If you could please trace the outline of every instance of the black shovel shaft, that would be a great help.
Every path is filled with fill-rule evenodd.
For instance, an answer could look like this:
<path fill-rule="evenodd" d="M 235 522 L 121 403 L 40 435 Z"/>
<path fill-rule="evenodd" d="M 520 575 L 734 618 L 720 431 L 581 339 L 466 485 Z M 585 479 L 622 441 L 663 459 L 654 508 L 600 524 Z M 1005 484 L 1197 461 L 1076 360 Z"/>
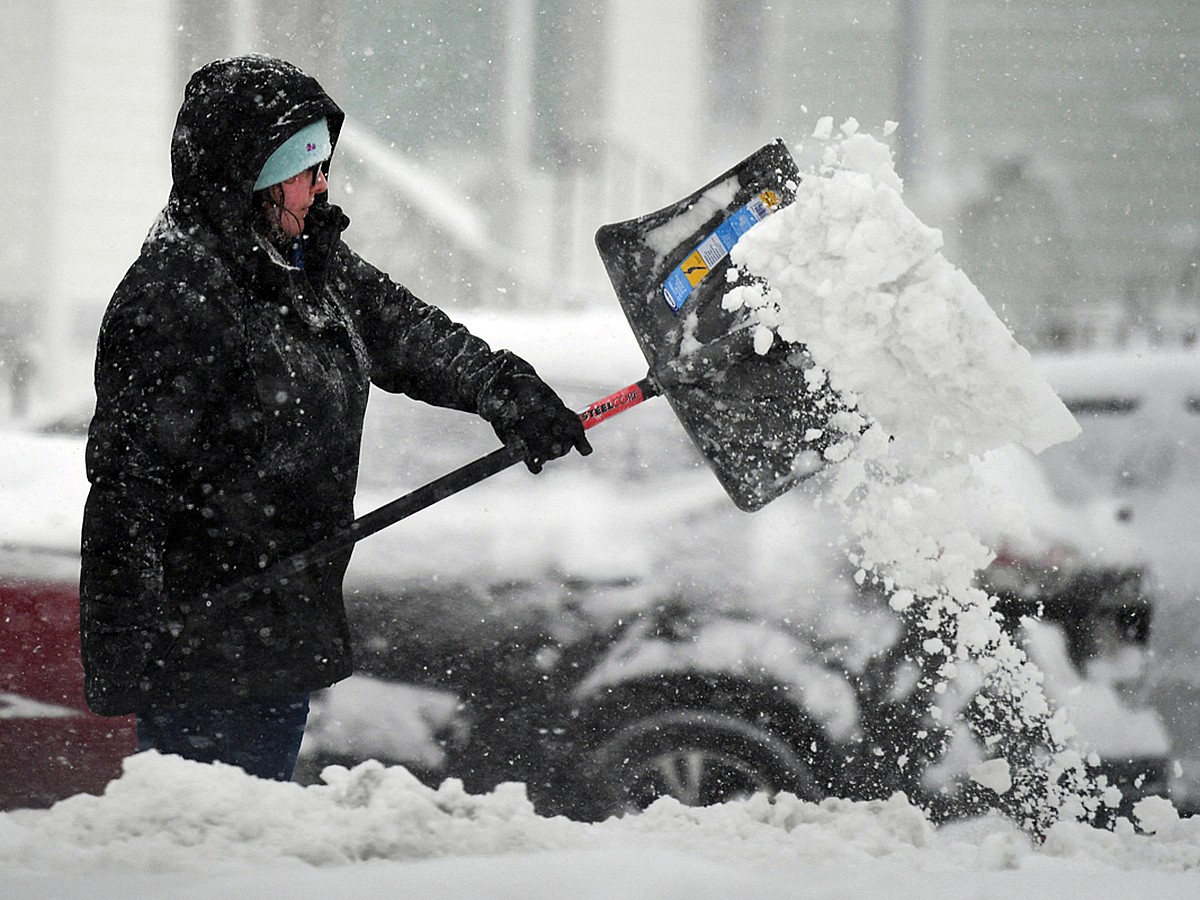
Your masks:
<path fill-rule="evenodd" d="M 520 448 L 505 446 L 472 461 L 362 516 L 308 548 L 282 560 L 269 568 L 225 588 L 209 599 L 214 602 L 243 597 L 267 586 L 287 583 L 288 579 L 315 564 L 369 536 L 520 462 L 524 457 Z M 586 430 L 659 394 L 660 389 L 651 377 L 647 377 L 594 402 L 579 415 Z"/>

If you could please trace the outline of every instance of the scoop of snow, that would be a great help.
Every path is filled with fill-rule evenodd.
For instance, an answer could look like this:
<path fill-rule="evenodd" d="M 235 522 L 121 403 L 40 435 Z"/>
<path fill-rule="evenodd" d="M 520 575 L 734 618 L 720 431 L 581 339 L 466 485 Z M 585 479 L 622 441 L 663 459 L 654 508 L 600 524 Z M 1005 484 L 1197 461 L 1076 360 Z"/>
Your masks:
<path fill-rule="evenodd" d="M 846 527 L 843 545 L 861 583 L 871 578 L 887 591 L 891 603 L 921 635 L 919 645 L 932 664 L 923 678 L 929 696 L 946 691 L 945 681 L 958 673 L 954 660 L 977 658 L 987 675 L 980 714 L 971 722 L 1001 757 L 1009 740 L 1016 755 L 979 765 L 972 777 L 1002 796 L 1002 805 L 1037 832 L 1067 809 L 1088 816 L 1108 793 L 1089 779 L 1080 755 L 1069 748 L 1067 722 L 1046 702 L 1039 673 L 1002 625 L 991 598 L 976 586 L 976 575 L 994 556 L 981 537 L 1021 523 L 972 466 L 983 454 L 1020 444 L 1035 452 L 1078 435 L 1079 425 L 967 276 L 944 257 L 942 233 L 924 224 L 906 205 L 889 147 L 848 120 L 834 139 L 831 119 L 821 119 L 813 135 L 827 142 L 820 166 L 802 176 L 794 201 L 743 235 L 729 256 L 744 278 L 727 292 L 722 305 L 743 315 L 755 332 L 755 350 L 765 354 L 777 340 L 804 347 L 816 371 L 812 383 L 826 383 L 846 401 L 845 420 L 829 423 L 849 436 L 826 450 L 825 500 L 839 508 Z M 1032 757 L 1019 745 L 1027 734 L 1038 735 L 1048 752 Z M 1039 776 L 1013 780 L 1013 765 L 1038 767 Z M 1004 527 L 986 520 L 1003 507 Z"/>

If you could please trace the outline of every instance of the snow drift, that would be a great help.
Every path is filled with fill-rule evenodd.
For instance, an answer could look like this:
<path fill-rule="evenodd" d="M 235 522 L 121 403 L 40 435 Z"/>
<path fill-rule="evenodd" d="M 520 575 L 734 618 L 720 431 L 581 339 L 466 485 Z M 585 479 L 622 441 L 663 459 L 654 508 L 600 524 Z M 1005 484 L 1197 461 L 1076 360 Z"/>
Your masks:
<path fill-rule="evenodd" d="M 786 795 L 694 809 L 664 798 L 640 815 L 590 824 L 538 817 L 517 785 L 504 785 L 489 795 L 467 795 L 454 780 L 428 789 L 404 770 L 367 762 L 351 770 L 331 766 L 325 784 L 308 787 L 254 779 L 234 767 L 193 763 L 151 752 L 133 757 L 103 797 L 80 795 L 47 810 L 0 815 L 0 886 L 8 896 L 93 897 L 99 895 L 223 896 L 364 897 L 406 890 L 411 896 L 580 897 L 859 896 L 931 898 L 961 896 L 965 876 L 977 890 L 989 885 L 997 896 L 1053 880 L 1056 896 L 1094 896 L 1098 886 L 1180 897 L 1195 889 L 1200 853 L 1200 822 L 1179 819 L 1166 801 L 1146 800 L 1137 809 L 1141 835 L 1127 822 L 1111 833 L 1067 822 L 1054 825 L 1039 851 L 1010 823 L 996 817 L 936 829 L 902 797 L 861 803 L 833 799 L 814 805 Z"/>

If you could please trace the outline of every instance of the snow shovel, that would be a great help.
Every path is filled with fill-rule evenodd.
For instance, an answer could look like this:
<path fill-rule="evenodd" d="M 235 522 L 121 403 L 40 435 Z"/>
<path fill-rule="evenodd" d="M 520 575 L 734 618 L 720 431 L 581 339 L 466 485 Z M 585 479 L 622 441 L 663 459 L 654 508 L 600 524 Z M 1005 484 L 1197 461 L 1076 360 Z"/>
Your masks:
<path fill-rule="evenodd" d="M 756 511 L 815 471 L 830 437 L 829 416 L 843 406 L 833 392 L 806 385 L 803 352 L 776 341 L 774 353 L 754 353 L 752 332 L 744 312 L 732 313 L 722 308 L 722 299 L 730 287 L 730 251 L 742 234 L 778 209 L 792 202 L 800 177 L 794 159 L 781 140 L 775 140 L 685 199 L 653 213 L 598 229 L 596 243 L 621 306 L 650 366 L 650 378 L 660 385 L 676 415 L 734 503 L 743 511 Z"/>
<path fill-rule="evenodd" d="M 823 450 L 816 432 L 826 433 L 831 396 L 806 388 L 803 369 L 795 364 L 795 349 L 759 356 L 753 349 L 752 332 L 741 319 L 721 308 L 721 298 L 728 288 L 729 252 L 739 237 L 764 218 L 793 200 L 799 176 L 795 161 L 781 140 L 767 145 L 695 193 L 654 213 L 599 228 L 595 241 L 619 300 L 651 369 L 646 377 L 591 404 L 580 416 L 586 430 L 654 396 L 665 395 L 686 430 L 735 504 L 744 511 L 757 511 L 817 468 L 795 465 L 802 450 Z M 278 583 L 364 538 L 521 461 L 521 451 L 504 446 L 362 516 L 311 547 L 220 592 L 224 599 Z"/>

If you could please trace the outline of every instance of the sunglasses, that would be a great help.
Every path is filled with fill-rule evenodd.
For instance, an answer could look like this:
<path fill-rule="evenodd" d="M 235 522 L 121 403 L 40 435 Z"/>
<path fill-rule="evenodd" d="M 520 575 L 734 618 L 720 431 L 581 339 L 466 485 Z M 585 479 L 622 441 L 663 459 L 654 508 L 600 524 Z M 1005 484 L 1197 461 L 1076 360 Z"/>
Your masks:
<path fill-rule="evenodd" d="M 303 177 L 307 174 L 310 179 L 310 183 L 315 186 L 319 177 L 324 171 L 324 161 L 300 172 L 284 180 L 284 183 L 293 184 Z"/>

